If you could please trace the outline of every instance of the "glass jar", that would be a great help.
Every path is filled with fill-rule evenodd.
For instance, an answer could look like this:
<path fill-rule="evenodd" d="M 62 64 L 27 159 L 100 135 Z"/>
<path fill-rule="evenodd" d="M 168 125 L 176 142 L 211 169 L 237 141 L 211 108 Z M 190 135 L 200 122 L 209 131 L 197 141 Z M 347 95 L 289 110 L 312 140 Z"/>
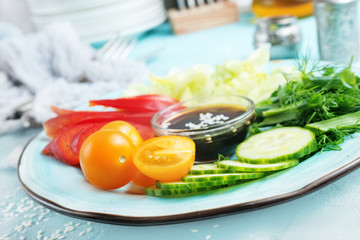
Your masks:
<path fill-rule="evenodd" d="M 257 27 L 254 36 L 254 45 L 256 49 L 266 44 L 271 44 L 270 55 L 271 59 L 277 59 L 294 58 L 296 57 L 300 47 L 302 37 L 301 34 L 300 27 L 297 22 L 297 18 L 293 16 L 287 15 L 281 16 L 260 18 L 257 22 Z"/>
<path fill-rule="evenodd" d="M 252 9 L 254 13 L 257 17 L 273 16 L 286 15 L 292 15 L 298 17 L 303 17 L 311 15 L 313 12 L 313 5 L 312 0 L 253 0 Z"/>

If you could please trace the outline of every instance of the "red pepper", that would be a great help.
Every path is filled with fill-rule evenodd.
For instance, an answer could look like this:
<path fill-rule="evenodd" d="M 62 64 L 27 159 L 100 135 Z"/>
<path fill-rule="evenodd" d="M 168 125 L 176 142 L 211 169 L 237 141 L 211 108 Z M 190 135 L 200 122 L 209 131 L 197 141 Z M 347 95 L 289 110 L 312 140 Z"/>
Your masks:
<path fill-rule="evenodd" d="M 50 108 L 54 113 L 58 115 L 62 115 L 72 113 L 76 111 L 72 110 L 64 109 L 54 106 L 55 105 L 51 105 Z"/>
<path fill-rule="evenodd" d="M 72 147 L 72 143 L 74 139 L 77 134 L 85 129 L 89 129 L 91 128 L 94 132 L 101 128 L 104 124 L 105 123 L 98 123 L 96 124 L 90 123 L 86 124 L 75 124 L 70 126 L 63 129 L 56 138 L 52 140 L 50 144 L 51 146 L 51 150 L 53 154 L 56 158 L 61 160 L 66 163 L 72 165 L 78 165 L 79 163 L 79 154 L 73 151 Z M 94 126 L 98 127 L 97 130 Z"/>
<path fill-rule="evenodd" d="M 112 121 L 118 120 L 129 121 L 135 123 L 151 126 L 151 119 L 155 113 L 150 112 L 144 113 L 139 113 L 122 111 L 100 112 L 83 111 L 75 112 L 58 116 L 48 120 L 43 125 L 45 131 L 47 136 L 52 139 L 56 137 L 62 129 L 73 124 L 78 123 L 86 123 L 106 121 Z"/>
<path fill-rule="evenodd" d="M 42 151 L 42 154 L 51 156 L 52 155 L 53 155 L 51 148 L 52 142 L 51 140 L 44 148 Z"/>
<path fill-rule="evenodd" d="M 89 101 L 91 107 L 92 106 L 99 105 L 107 107 L 111 107 L 128 111 L 145 112 L 157 112 L 178 102 L 174 99 L 166 96 L 158 95 L 140 95 L 140 96 L 125 98 L 112 99 L 98 100 L 93 100 Z"/>
<path fill-rule="evenodd" d="M 107 123 L 108 122 L 104 122 L 102 123 L 95 123 L 93 126 L 85 128 L 76 134 L 69 144 L 71 144 L 71 148 L 74 153 L 79 154 L 80 152 L 81 147 L 84 141 L 93 133 L 99 130 L 101 130 L 99 129 Z M 87 125 L 86 123 L 85 125 Z"/>

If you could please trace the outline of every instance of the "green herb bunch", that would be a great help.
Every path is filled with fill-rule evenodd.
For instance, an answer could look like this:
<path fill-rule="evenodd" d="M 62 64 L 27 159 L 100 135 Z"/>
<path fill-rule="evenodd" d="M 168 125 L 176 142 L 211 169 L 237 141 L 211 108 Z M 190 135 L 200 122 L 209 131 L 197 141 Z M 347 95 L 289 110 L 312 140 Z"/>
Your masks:
<path fill-rule="evenodd" d="M 326 130 L 316 131 L 318 143 L 321 150 L 336 149 L 340 149 L 339 145 L 344 139 L 344 137 L 359 130 L 360 126 L 356 126 L 360 120 L 360 91 L 359 89 L 360 79 L 351 69 L 351 64 L 346 67 L 342 67 L 331 65 L 321 65 L 318 63 L 309 66 L 307 59 L 297 61 L 297 71 L 293 74 L 284 74 L 287 82 L 272 93 L 270 98 L 258 104 L 256 109 L 257 119 L 256 123 L 252 128 L 253 133 L 261 131 L 260 127 L 293 126 L 299 126 L 303 127 L 312 126 L 318 126 L 317 124 L 330 119 L 334 119 L 326 128 Z M 350 122 L 346 114 L 359 112 L 359 116 L 355 118 L 353 114 Z"/>

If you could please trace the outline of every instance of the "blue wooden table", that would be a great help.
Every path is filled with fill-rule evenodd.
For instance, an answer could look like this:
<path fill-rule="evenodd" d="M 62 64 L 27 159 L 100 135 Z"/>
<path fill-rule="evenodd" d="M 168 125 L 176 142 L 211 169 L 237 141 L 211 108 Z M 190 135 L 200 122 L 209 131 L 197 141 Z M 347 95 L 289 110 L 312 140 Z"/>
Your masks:
<path fill-rule="evenodd" d="M 249 240 L 288 239 L 360 239 L 360 169 L 355 170 L 341 178 L 318 190 L 287 202 L 272 206 L 247 212 L 224 216 L 219 216 L 205 220 L 158 226 L 134 227 L 97 223 L 78 219 L 62 215 L 52 211 L 38 204 L 24 193 L 18 181 L 16 168 L 5 164 L 5 160 L 14 148 L 21 146 L 40 131 L 39 129 L 27 129 L 0 136 L 0 239 L 147 239 L 190 239 L 222 239 L 245 239 Z M 245 59 L 253 50 L 253 35 L 256 27 L 249 22 L 249 18 L 241 18 L 240 22 L 211 29 L 174 37 L 168 24 L 164 24 L 154 29 L 142 37 L 129 57 L 135 59 L 143 57 L 145 53 L 160 49 L 157 55 L 149 61 L 148 66 L 154 74 L 162 76 L 168 73 L 174 67 L 186 69 L 195 64 L 204 63 L 214 65 L 219 64 L 228 59 Z M 312 58 L 317 59 L 318 54 L 315 19 L 311 17 L 300 20 L 303 36 L 302 53 L 310 52 Z"/>

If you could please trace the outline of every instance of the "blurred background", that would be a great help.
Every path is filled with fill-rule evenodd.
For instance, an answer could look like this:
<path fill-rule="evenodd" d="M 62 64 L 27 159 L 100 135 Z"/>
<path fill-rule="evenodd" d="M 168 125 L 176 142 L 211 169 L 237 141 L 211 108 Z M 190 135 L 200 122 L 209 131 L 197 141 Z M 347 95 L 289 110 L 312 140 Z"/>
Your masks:
<path fill-rule="evenodd" d="M 139 0 L 135 1 L 123 0 L 109 0 L 103 1 L 91 0 L 85 1 L 79 0 L 75 1 L 67 0 L 62 1 L 58 0 L 0 0 L 0 21 L 10 22 L 16 25 L 26 32 L 36 31 L 41 29 L 48 24 L 55 22 L 70 21 L 77 31 L 82 40 L 94 43 L 99 41 L 106 40 L 116 32 L 120 32 L 123 34 L 136 34 L 144 32 L 159 25 L 167 20 L 167 15 L 166 11 L 170 9 L 176 9 L 181 10 L 186 8 L 190 9 L 208 2 L 203 1 L 171 0 Z M 251 8 L 252 0 L 237 0 L 235 1 L 241 12 L 249 12 Z M 210 3 L 216 2 L 214 1 L 207 1 Z"/>

